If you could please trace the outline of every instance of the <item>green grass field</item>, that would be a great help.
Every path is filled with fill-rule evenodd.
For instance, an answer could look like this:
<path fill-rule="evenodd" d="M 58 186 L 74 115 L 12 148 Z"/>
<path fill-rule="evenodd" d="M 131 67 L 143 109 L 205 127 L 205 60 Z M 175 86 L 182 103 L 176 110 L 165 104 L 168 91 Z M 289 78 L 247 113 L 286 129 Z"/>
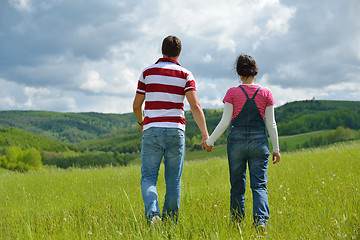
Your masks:
<path fill-rule="evenodd" d="M 301 134 L 288 136 L 280 136 L 279 138 L 279 142 L 280 146 L 284 146 L 283 145 L 286 141 L 288 151 L 293 151 L 297 149 L 297 145 L 305 143 L 305 142 L 310 140 L 311 137 L 317 137 L 322 135 L 323 136 L 327 135 L 331 130 L 320 130 L 322 131 L 318 131 Z M 271 144 L 270 140 L 269 143 Z"/>
<path fill-rule="evenodd" d="M 17 173 L 0 169 L 0 239 L 183 239 L 250 239 L 260 237 L 252 227 L 252 206 L 251 193 L 249 186 L 246 195 L 246 217 L 241 225 L 234 224 L 229 218 L 229 193 L 230 189 L 227 162 L 226 157 L 214 157 L 204 161 L 186 161 L 182 181 L 182 195 L 179 222 L 176 227 L 169 223 L 164 223 L 158 228 L 149 228 L 145 220 L 140 188 L 140 165 L 124 167 L 97 169 L 45 169 L 39 172 Z M 332 145 L 323 148 L 284 153 L 280 164 L 268 166 L 268 186 L 271 215 L 265 239 L 360 239 L 360 141 Z M 158 184 L 158 192 L 162 205 L 165 189 L 162 168 Z"/>

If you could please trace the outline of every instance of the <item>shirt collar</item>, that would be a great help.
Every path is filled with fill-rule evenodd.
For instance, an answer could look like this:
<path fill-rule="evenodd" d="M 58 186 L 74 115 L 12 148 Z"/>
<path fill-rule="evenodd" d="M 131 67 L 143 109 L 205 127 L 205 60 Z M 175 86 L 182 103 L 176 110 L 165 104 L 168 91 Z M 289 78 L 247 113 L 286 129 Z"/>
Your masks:
<path fill-rule="evenodd" d="M 159 58 L 156 63 L 163 62 L 171 62 L 176 64 L 180 66 L 181 66 L 178 62 L 177 60 L 170 58 Z"/>

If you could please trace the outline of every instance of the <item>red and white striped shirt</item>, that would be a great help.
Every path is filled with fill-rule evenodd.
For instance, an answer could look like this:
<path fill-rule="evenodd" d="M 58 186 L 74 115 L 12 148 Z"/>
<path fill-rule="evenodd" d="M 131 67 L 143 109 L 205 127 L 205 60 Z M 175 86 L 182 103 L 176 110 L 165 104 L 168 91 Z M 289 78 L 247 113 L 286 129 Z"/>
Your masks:
<path fill-rule="evenodd" d="M 144 69 L 144 70 L 140 76 L 138 83 L 137 94 L 145 94 L 145 102 L 144 115 L 143 130 L 153 127 L 178 128 L 185 130 L 184 100 L 186 92 L 190 90 L 196 90 L 194 76 L 190 71 L 182 67 L 176 60 L 168 58 L 160 58 L 156 63 Z"/>

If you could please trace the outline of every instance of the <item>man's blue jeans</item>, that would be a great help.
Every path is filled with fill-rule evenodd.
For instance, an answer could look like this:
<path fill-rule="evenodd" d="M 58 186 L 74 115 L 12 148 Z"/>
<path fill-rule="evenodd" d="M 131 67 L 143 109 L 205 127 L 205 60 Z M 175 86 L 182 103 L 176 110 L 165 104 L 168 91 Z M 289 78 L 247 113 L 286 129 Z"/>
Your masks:
<path fill-rule="evenodd" d="M 185 150 L 185 133 L 183 130 L 175 128 L 163 128 L 153 127 L 144 131 L 142 137 L 141 160 L 141 187 L 143 199 L 145 207 L 145 216 L 148 219 L 156 215 L 160 216 L 160 211 L 156 185 L 158 178 L 160 165 L 163 157 L 164 157 L 166 192 L 162 215 L 165 216 L 169 216 L 176 219 L 180 204 L 180 197 L 181 177 L 183 169 Z"/>
<path fill-rule="evenodd" d="M 267 193 L 267 172 L 269 157 L 270 153 L 269 153 L 267 137 L 263 131 L 254 131 L 234 128 L 230 130 L 227 147 L 231 188 L 231 196 L 230 205 L 231 211 L 234 217 L 241 219 L 245 217 L 245 195 L 247 162 L 249 166 L 250 178 L 250 186 L 252 190 L 253 198 L 253 208 L 254 224 L 266 224 L 269 217 L 269 207 Z"/>

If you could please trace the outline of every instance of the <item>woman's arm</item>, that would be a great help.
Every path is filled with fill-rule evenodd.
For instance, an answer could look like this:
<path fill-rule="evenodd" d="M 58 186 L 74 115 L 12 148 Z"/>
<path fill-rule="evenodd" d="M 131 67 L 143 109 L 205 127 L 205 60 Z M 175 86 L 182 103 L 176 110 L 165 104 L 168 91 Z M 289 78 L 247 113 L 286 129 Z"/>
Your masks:
<path fill-rule="evenodd" d="M 265 123 L 268 130 L 269 135 L 273 146 L 273 152 L 278 153 L 279 153 L 279 145 L 278 136 L 277 127 L 274 114 L 274 105 L 270 106 L 268 106 L 265 111 Z"/>
<path fill-rule="evenodd" d="M 265 111 L 265 123 L 269 133 L 271 141 L 273 145 L 273 151 L 272 158 L 273 164 L 275 164 L 279 162 L 281 158 L 279 146 L 278 137 L 277 127 L 274 114 L 274 106 L 272 105 L 273 106 L 268 106 Z"/>
<path fill-rule="evenodd" d="M 229 125 L 230 124 L 233 112 L 233 105 L 227 102 L 225 102 L 224 107 L 222 118 L 213 132 L 209 138 L 209 139 L 206 140 L 206 145 L 208 146 L 212 146 L 215 142 L 225 131 Z"/>

